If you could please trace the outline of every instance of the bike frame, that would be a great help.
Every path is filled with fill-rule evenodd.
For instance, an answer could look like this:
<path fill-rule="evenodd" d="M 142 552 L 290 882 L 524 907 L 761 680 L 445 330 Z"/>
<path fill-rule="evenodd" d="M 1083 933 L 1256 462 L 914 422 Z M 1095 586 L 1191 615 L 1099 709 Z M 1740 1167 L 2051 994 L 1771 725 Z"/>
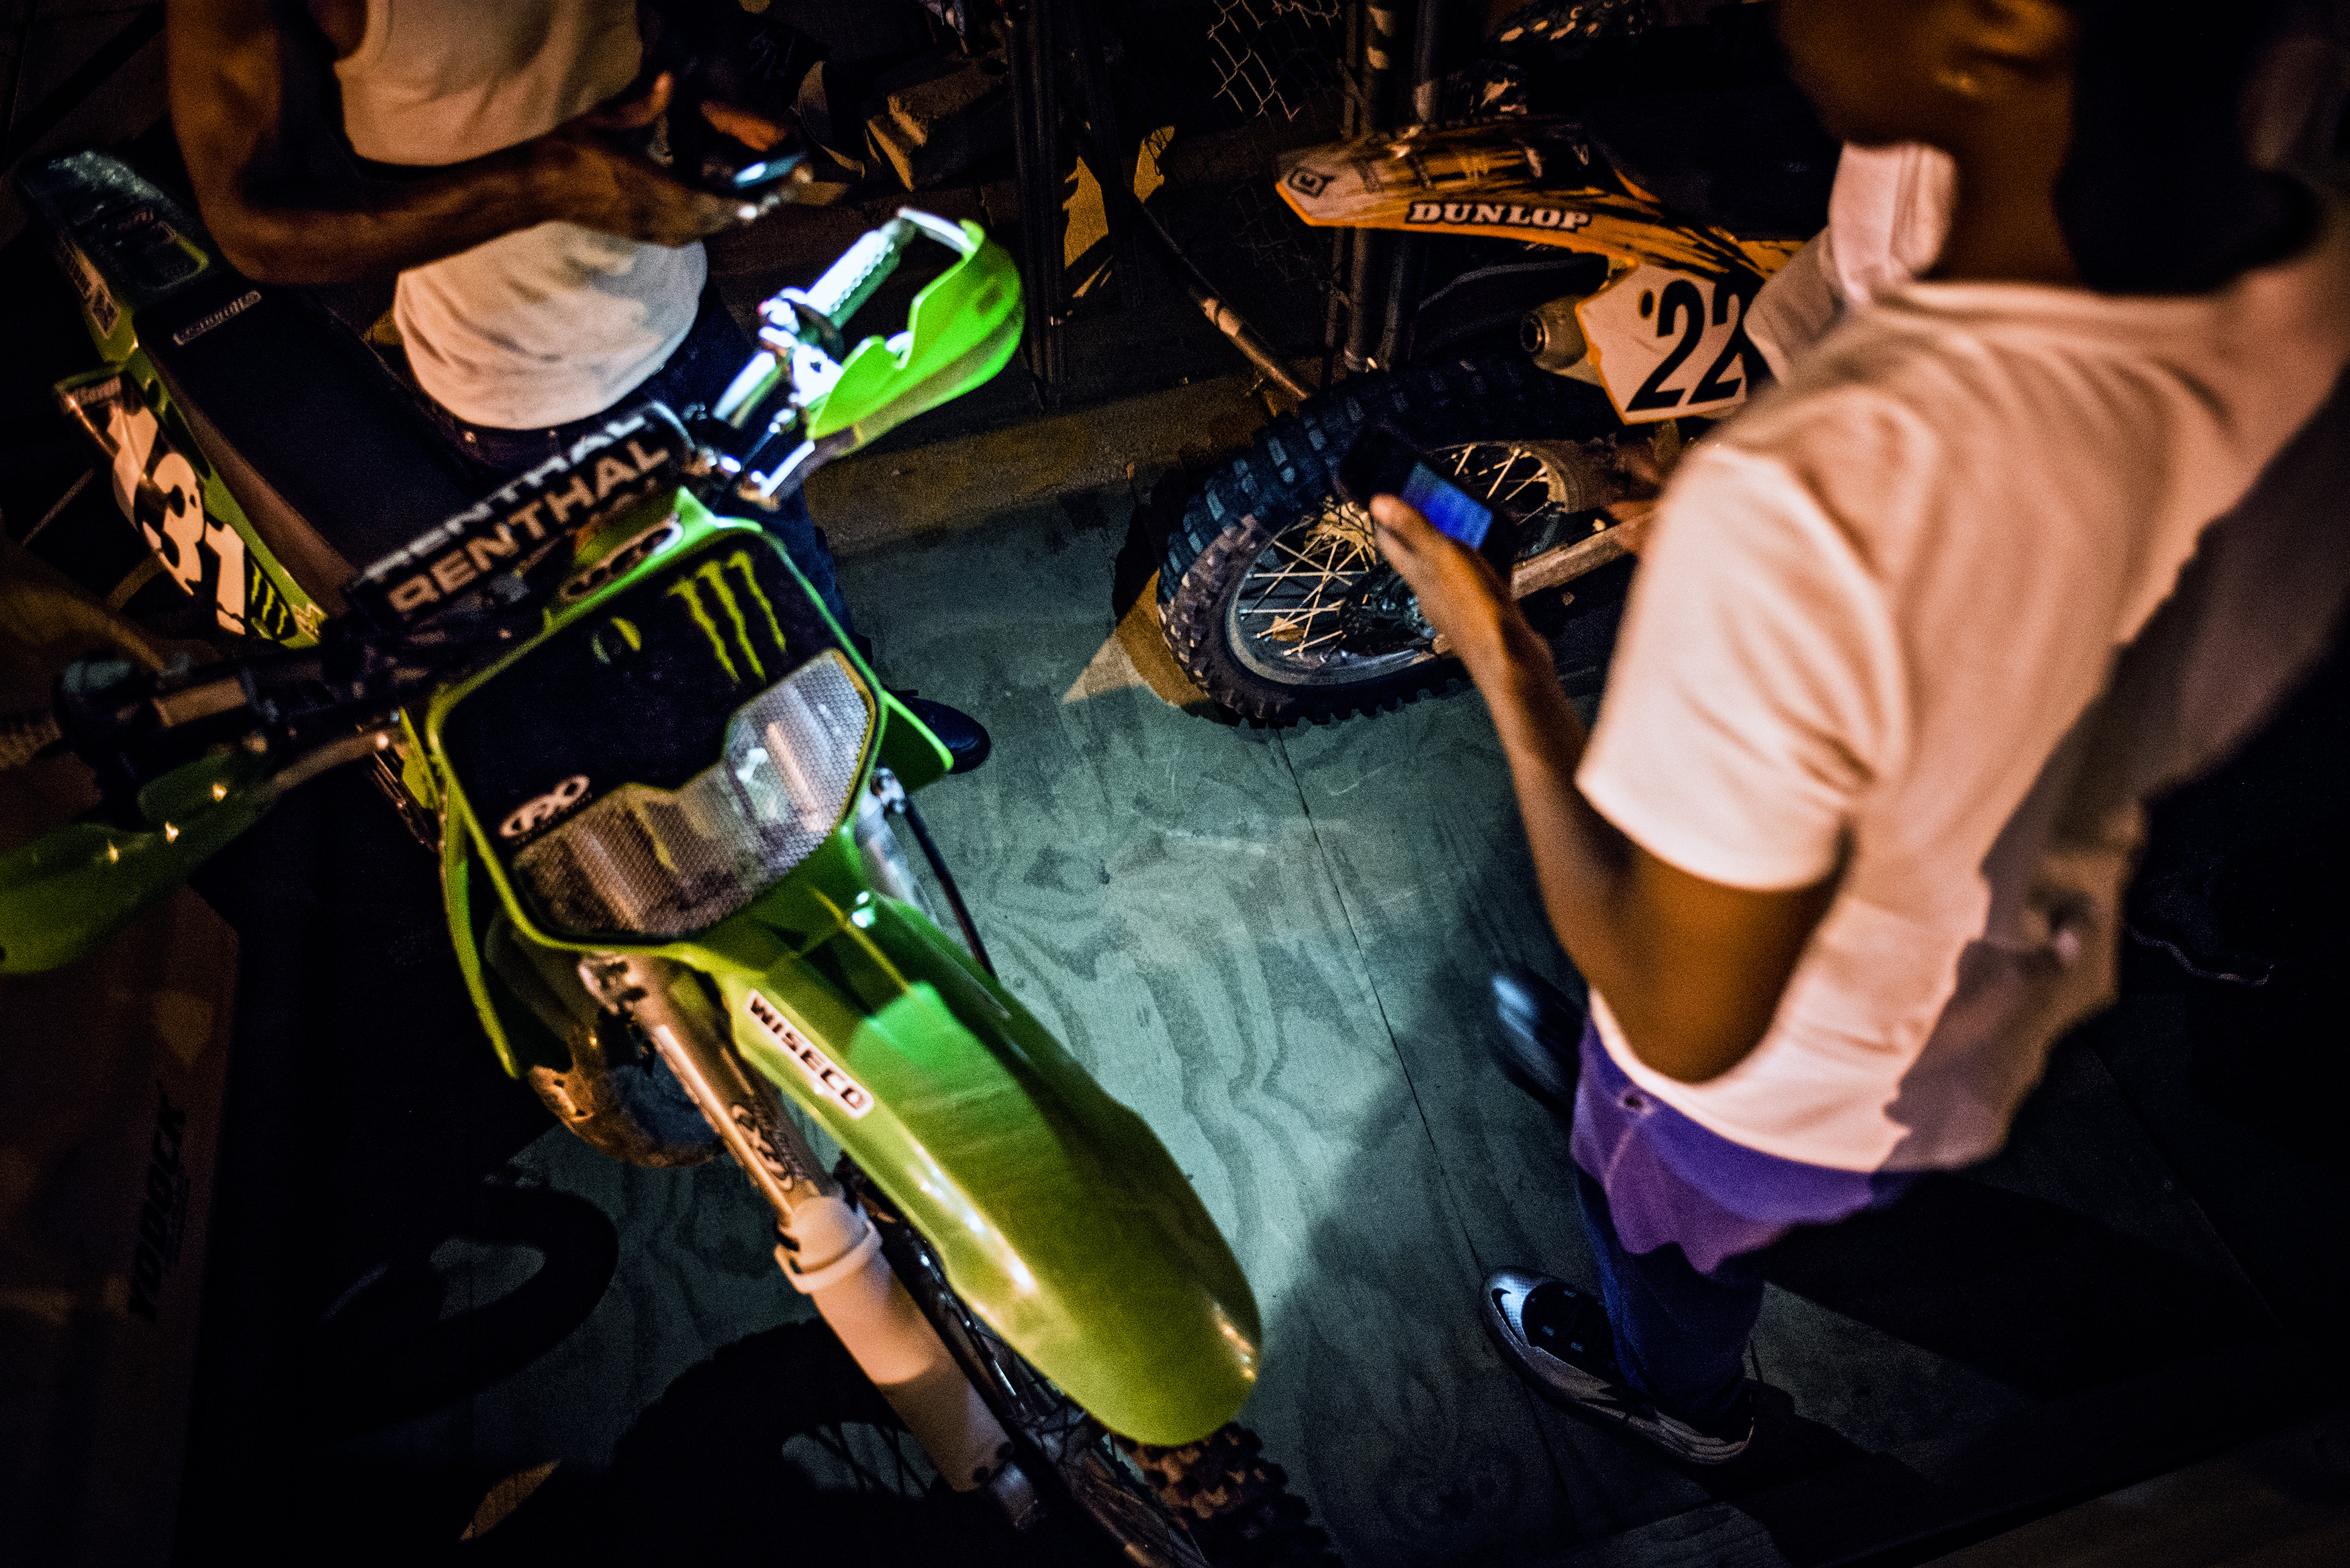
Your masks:
<path fill-rule="evenodd" d="M 443 811 L 443 883 L 448 916 L 469 990 L 508 1072 L 567 1064 L 567 1053 L 496 980 L 482 947 L 489 923 L 502 911 L 519 940 L 579 962 L 618 952 L 661 961 L 715 988 L 734 1048 L 753 1069 L 842 1147 L 940 1253 L 952 1285 L 1003 1339 L 1113 1430 L 1152 1443 L 1192 1441 L 1238 1413 L 1255 1378 L 1262 1332 L 1245 1279 L 1194 1192 L 1146 1124 L 1100 1089 L 1043 1025 L 918 911 L 873 890 L 847 820 L 798 868 L 720 924 L 681 941 L 632 944 L 577 940 L 543 929 L 508 878 L 444 753 L 444 726 L 465 697 L 640 578 L 722 541 L 776 548 L 751 524 L 718 518 L 683 494 L 675 503 L 684 538 L 551 618 L 545 634 L 494 665 L 435 694 L 421 730 Z M 882 764 L 915 789 L 945 773 L 945 753 L 845 649 L 879 711 L 858 788 Z M 855 1116 L 819 1080 L 827 1067 L 843 1072 L 872 1104 Z M 611 525 L 621 535 L 661 521 L 650 506 Z"/>

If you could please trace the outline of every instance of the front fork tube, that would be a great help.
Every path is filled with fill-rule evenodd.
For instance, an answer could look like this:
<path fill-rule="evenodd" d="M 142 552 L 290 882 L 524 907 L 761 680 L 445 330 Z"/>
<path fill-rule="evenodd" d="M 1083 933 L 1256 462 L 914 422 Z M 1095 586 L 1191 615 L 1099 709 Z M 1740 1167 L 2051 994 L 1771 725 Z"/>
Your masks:
<path fill-rule="evenodd" d="M 582 961 L 578 971 L 591 995 L 637 1022 L 777 1218 L 777 1260 L 792 1286 L 804 1293 L 954 1490 L 990 1486 L 1013 1512 L 1028 1485 L 1012 1463 L 1008 1436 L 882 1256 L 878 1230 L 831 1179 L 771 1085 L 746 1066 L 729 1044 L 724 1020 L 691 973 L 665 961 L 631 955 L 596 955 Z"/>

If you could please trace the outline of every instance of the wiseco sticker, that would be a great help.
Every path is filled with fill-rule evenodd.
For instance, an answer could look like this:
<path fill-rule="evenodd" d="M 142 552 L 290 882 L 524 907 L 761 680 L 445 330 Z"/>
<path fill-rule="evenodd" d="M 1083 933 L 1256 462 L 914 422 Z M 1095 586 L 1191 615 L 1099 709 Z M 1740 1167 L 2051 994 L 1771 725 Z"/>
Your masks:
<path fill-rule="evenodd" d="M 747 995 L 743 1010 L 747 1017 L 777 1044 L 819 1094 L 842 1107 L 853 1118 L 862 1118 L 873 1106 L 872 1096 L 864 1087 L 803 1035 L 762 995 L 754 989 Z"/>
<path fill-rule="evenodd" d="M 1623 421 L 1633 423 L 1655 421 L 1683 414 L 1708 414 L 1726 410 L 1745 400 L 1751 377 L 1763 367 L 1759 354 L 1746 335 L 1743 318 L 1760 281 L 1744 275 L 1715 279 L 1643 264 L 1577 306 L 1576 314 L 1607 391 Z"/>

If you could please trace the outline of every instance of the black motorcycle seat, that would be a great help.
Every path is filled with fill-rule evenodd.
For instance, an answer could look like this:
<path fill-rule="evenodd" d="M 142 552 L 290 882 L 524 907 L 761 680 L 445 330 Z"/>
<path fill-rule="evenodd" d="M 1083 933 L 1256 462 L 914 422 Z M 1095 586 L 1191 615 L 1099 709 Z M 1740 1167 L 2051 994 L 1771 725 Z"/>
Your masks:
<path fill-rule="evenodd" d="M 1806 239 L 1825 226 L 1828 197 L 1840 151 L 1798 89 L 1784 80 L 1682 91 L 1644 91 L 1593 99 L 1582 109 L 1585 132 L 1616 169 L 1679 213 L 1752 239 Z"/>
<path fill-rule="evenodd" d="M 213 462 L 264 543 L 311 597 L 332 612 L 342 608 L 339 590 L 358 569 L 399 549 L 435 521 L 469 506 L 485 485 L 442 438 L 410 393 L 367 346 L 297 290 L 255 285 L 216 261 L 203 277 L 140 311 L 140 342 L 207 458 Z"/>

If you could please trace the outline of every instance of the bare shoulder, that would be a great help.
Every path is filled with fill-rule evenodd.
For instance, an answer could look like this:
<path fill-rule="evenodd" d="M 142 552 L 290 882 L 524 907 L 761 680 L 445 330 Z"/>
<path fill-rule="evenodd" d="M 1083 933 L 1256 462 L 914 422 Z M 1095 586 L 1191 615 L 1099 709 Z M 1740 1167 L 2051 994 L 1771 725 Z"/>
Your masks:
<path fill-rule="evenodd" d="M 211 130 L 214 121 L 250 119 L 256 107 L 273 110 L 279 50 L 276 47 L 283 19 L 279 0 L 169 0 L 167 14 L 167 57 L 175 124 L 184 146 L 192 131 Z"/>
<path fill-rule="evenodd" d="M 173 127 L 209 223 L 234 225 L 233 210 L 242 182 L 278 151 L 314 133 L 324 99 L 328 47 L 309 8 L 327 0 L 167 0 L 167 55 Z"/>

